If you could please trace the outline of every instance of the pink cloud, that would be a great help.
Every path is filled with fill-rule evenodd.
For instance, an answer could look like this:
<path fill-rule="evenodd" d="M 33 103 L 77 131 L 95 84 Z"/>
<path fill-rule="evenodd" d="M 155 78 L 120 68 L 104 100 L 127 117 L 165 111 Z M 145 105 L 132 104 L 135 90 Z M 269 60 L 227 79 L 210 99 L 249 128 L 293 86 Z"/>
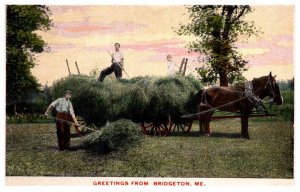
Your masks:
<path fill-rule="evenodd" d="M 156 63 L 167 62 L 166 57 L 169 54 L 171 54 L 173 58 L 173 61 L 179 66 L 183 58 L 188 58 L 188 71 L 193 72 L 197 66 L 199 66 L 199 63 L 197 62 L 197 58 L 200 54 L 193 52 L 191 53 L 190 54 L 185 46 L 186 42 L 181 40 L 175 39 L 165 39 L 163 40 L 151 42 L 143 42 L 132 44 L 123 45 L 124 49 L 131 49 L 138 52 L 139 51 L 148 51 L 154 53 L 151 55 L 147 57 L 149 58 L 145 58 L 145 61 Z"/>
<path fill-rule="evenodd" d="M 85 21 L 77 22 L 59 22 L 55 23 L 55 27 L 57 30 L 56 35 L 59 35 L 69 37 L 73 37 L 84 36 L 92 34 L 115 34 L 126 33 L 134 31 L 142 28 L 146 28 L 148 26 L 145 24 L 140 24 L 133 22 L 120 23 L 116 22 L 110 23 L 93 23 L 89 22 L 89 17 L 88 17 L 83 20 Z"/>
<path fill-rule="evenodd" d="M 293 47 L 282 46 L 278 44 L 279 40 L 284 42 L 293 40 L 293 36 L 291 35 L 278 35 L 276 36 L 272 36 L 270 39 L 272 40 L 260 40 L 254 43 L 237 43 L 236 45 L 238 48 L 255 49 L 255 48 L 268 49 L 267 53 L 254 55 L 254 54 L 250 55 L 246 55 L 245 59 L 249 61 L 248 65 L 251 66 L 267 65 L 268 64 L 275 65 L 273 64 L 281 65 L 292 64 L 293 62 Z"/>
<path fill-rule="evenodd" d="M 264 65 L 271 64 L 277 64 L 281 65 L 288 64 L 292 64 L 293 62 L 293 48 L 286 47 L 274 46 L 275 47 L 270 47 L 270 50 L 267 52 L 263 54 L 254 56 L 246 56 L 245 60 L 249 60 L 249 65 L 252 66 Z"/>
<path fill-rule="evenodd" d="M 65 26 L 63 30 L 67 32 L 87 32 L 98 31 L 107 30 L 112 28 L 111 26 L 107 26 L 93 25 L 82 25 L 80 26 Z"/>
<path fill-rule="evenodd" d="M 84 50 L 97 52 L 101 52 L 106 51 L 104 52 L 112 50 L 114 45 L 110 45 L 112 46 L 89 46 L 83 47 Z M 120 47 L 123 49 L 123 46 Z"/>
<path fill-rule="evenodd" d="M 131 49 L 137 51 L 144 51 L 146 50 L 154 52 L 157 54 L 162 54 L 167 55 L 165 54 L 170 54 L 174 56 L 181 56 L 190 55 L 194 55 L 197 53 L 188 53 L 187 48 L 184 47 L 184 46 L 186 42 L 176 39 L 167 39 L 165 40 L 155 41 L 148 43 L 150 42 L 143 42 L 132 44 L 127 44 L 123 46 L 125 50 L 126 49 Z"/>
<path fill-rule="evenodd" d="M 160 61 L 165 60 L 166 56 L 166 55 L 170 54 L 174 57 L 192 57 L 194 58 L 200 54 L 196 53 L 188 53 L 187 48 L 184 47 L 185 43 L 186 42 L 181 40 L 175 39 L 164 39 L 164 40 L 149 42 L 142 42 L 131 44 L 121 43 L 121 49 L 126 51 L 127 50 L 133 50 L 136 52 L 142 52 L 146 51 L 154 53 L 147 59 L 150 61 Z M 85 50 L 92 51 L 100 52 L 113 49 L 113 45 L 111 46 L 100 47 L 96 46 L 89 46 L 84 48 Z"/>
<path fill-rule="evenodd" d="M 73 44 L 68 43 L 70 44 L 49 44 L 50 48 L 51 48 L 51 52 L 59 51 L 62 50 L 75 48 L 75 45 Z"/>
<path fill-rule="evenodd" d="M 293 35 L 273 35 L 272 38 L 272 40 L 277 41 L 293 41 L 294 39 L 293 40 Z"/>

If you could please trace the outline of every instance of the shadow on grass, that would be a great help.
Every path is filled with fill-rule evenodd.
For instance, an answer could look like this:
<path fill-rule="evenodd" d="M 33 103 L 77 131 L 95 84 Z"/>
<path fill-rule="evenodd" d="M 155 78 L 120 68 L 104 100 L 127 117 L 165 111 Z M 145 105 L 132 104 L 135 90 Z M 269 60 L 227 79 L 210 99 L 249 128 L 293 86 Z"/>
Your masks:
<path fill-rule="evenodd" d="M 85 150 L 86 148 L 81 145 L 74 145 L 76 146 L 71 146 L 66 150 L 71 151 Z"/>
<path fill-rule="evenodd" d="M 87 135 L 94 132 L 90 131 L 85 131 L 81 133 L 75 132 L 76 133 L 71 133 L 71 138 L 77 138 Z"/>
<path fill-rule="evenodd" d="M 222 138 L 241 138 L 241 137 L 240 133 L 233 133 L 217 132 L 213 132 L 211 136 L 203 135 L 205 134 L 200 134 L 199 131 L 193 131 L 188 133 L 184 132 L 172 132 L 167 136 L 172 137 L 185 137 L 183 136 L 188 137 L 205 137 Z"/>
<path fill-rule="evenodd" d="M 211 136 L 211 137 L 220 138 L 241 138 L 241 134 L 239 133 L 230 133 L 218 132 L 214 132 Z"/>
<path fill-rule="evenodd" d="M 192 133 L 192 131 L 188 133 L 181 131 L 176 131 L 172 132 L 169 132 L 171 133 L 167 136 L 170 137 L 197 137 L 202 136 L 198 133 L 200 132 L 193 131 Z"/>
<path fill-rule="evenodd" d="M 58 146 L 46 146 L 44 147 L 50 150 L 58 150 Z"/>
<path fill-rule="evenodd" d="M 72 145 L 67 149 L 64 151 L 71 151 L 84 150 L 85 148 L 81 145 Z M 59 147 L 56 145 L 48 146 L 50 145 L 44 145 L 44 149 L 45 148 L 48 150 L 55 151 L 59 151 Z"/>

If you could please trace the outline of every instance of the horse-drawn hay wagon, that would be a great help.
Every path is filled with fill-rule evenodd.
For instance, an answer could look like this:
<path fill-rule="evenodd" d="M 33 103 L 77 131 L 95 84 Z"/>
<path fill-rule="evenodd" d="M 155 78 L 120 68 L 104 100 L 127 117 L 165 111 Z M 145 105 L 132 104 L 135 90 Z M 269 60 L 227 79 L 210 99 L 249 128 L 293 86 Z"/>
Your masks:
<path fill-rule="evenodd" d="M 194 120 L 199 120 L 200 125 L 205 125 L 201 132 L 211 133 L 209 122 L 212 120 L 228 118 L 241 118 L 242 122 L 242 136 L 248 139 L 248 118 L 251 116 L 263 117 L 261 116 L 271 116 L 275 114 L 252 114 L 254 108 L 262 109 L 261 100 L 266 96 L 272 97 L 274 102 L 278 104 L 282 103 L 280 92 L 275 80 L 271 75 L 257 79 L 251 80 L 252 90 L 247 92 L 244 85 L 231 88 L 225 88 L 215 87 L 200 91 L 202 87 L 196 79 L 190 76 L 156 77 L 139 77 L 117 81 L 110 80 L 100 83 L 89 77 L 85 76 L 71 76 L 60 80 L 54 83 L 52 90 L 53 99 L 61 96 L 64 90 L 69 89 L 73 90 L 74 95 L 72 100 L 76 113 L 83 118 L 85 123 L 95 129 L 104 125 L 108 122 L 112 122 L 122 118 L 130 119 L 139 124 L 143 133 L 154 136 L 156 135 L 165 136 L 174 131 L 182 131 L 188 133 L 191 129 Z M 232 115 L 213 116 L 213 113 L 217 110 L 233 112 L 236 114 Z"/>

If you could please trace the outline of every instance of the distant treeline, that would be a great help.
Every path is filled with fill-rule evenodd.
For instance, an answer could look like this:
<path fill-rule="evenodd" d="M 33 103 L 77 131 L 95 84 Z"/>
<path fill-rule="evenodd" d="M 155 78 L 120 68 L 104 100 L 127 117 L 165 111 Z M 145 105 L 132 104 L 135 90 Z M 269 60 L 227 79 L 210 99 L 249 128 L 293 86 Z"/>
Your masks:
<path fill-rule="evenodd" d="M 277 83 L 279 86 L 280 90 L 294 90 L 294 78 L 293 78 L 289 80 L 281 80 L 277 81 Z"/>

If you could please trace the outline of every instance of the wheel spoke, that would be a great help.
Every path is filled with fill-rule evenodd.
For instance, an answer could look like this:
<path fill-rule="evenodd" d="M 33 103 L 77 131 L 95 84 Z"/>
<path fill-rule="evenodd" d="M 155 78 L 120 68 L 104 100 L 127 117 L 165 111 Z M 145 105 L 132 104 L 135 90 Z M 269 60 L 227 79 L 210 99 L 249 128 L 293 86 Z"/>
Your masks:
<path fill-rule="evenodd" d="M 166 132 L 166 130 L 163 125 L 160 125 L 159 127 L 160 129 L 160 133 L 162 137 Z"/>
<path fill-rule="evenodd" d="M 154 132 L 155 134 L 155 127 L 153 125 L 151 128 L 150 134 Z"/>
<path fill-rule="evenodd" d="M 150 124 L 146 126 L 145 125 L 145 129 L 150 128 L 148 127 L 153 126 L 153 123 Z"/>
<path fill-rule="evenodd" d="M 180 128 L 185 132 L 184 125 L 182 124 L 180 124 Z"/>
<path fill-rule="evenodd" d="M 161 135 L 160 125 L 156 126 L 156 129 L 159 135 Z"/>
<path fill-rule="evenodd" d="M 177 124 L 174 124 L 173 129 L 173 133 L 175 131 Z"/>
<path fill-rule="evenodd" d="M 161 127 L 163 130 L 163 135 L 160 136 L 167 136 L 169 132 L 169 128 L 165 125 L 161 125 Z"/>
<path fill-rule="evenodd" d="M 193 120 L 191 118 L 188 122 L 188 124 L 189 122 L 188 127 L 186 132 L 189 133 L 191 129 L 193 124 Z"/>

